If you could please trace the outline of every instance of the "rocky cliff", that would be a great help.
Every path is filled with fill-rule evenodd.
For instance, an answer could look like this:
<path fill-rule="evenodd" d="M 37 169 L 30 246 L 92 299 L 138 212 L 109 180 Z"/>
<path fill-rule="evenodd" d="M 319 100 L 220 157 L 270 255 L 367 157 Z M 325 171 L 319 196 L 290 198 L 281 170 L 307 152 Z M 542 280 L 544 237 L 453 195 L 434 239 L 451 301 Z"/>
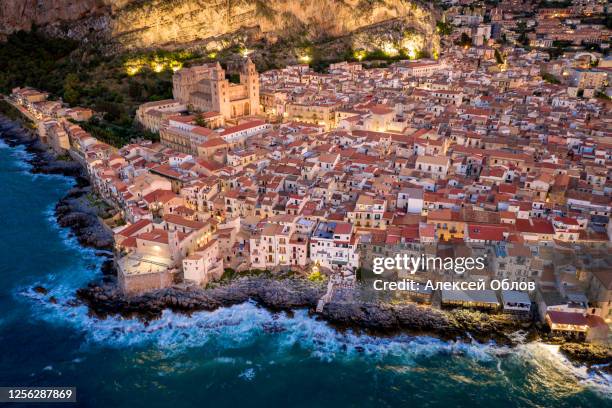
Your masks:
<path fill-rule="evenodd" d="M 47 0 L 43 1 L 37 0 L 0 0 L 0 36 L 5 36 L 13 32 L 21 30 L 29 31 L 33 26 L 45 26 L 57 24 L 63 22 L 76 21 L 94 16 L 100 16 L 110 12 L 110 2 L 113 0 Z"/>
<path fill-rule="evenodd" d="M 435 12 L 428 6 L 420 2 L 403 0 L 44 0 L 0 0 L 0 36 L 19 30 L 29 30 L 35 24 L 51 35 L 66 37 L 90 42 L 104 40 L 122 49 L 167 48 L 183 47 L 187 44 L 202 44 L 214 47 L 222 46 L 237 35 L 246 40 L 264 40 L 274 42 L 279 38 L 293 37 L 313 41 L 342 36 L 390 22 L 401 22 L 402 30 L 407 29 L 420 36 L 425 49 L 431 52 L 436 47 Z"/>

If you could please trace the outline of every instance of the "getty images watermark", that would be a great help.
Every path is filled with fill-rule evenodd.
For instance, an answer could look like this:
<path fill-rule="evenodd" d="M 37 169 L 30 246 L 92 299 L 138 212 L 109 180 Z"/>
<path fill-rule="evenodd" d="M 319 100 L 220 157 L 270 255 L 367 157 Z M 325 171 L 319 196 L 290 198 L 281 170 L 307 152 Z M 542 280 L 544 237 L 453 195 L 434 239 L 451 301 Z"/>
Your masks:
<path fill-rule="evenodd" d="M 483 272 L 486 267 L 486 255 L 481 257 L 435 257 L 424 254 L 417 256 L 405 254 L 397 254 L 393 257 L 379 257 L 373 258 L 372 271 L 375 275 L 381 275 L 387 272 L 397 272 L 403 274 L 413 275 L 419 272 L 424 273 L 430 271 L 453 271 L 456 275 L 461 276 L 474 272 Z M 423 289 L 432 291 L 437 290 L 512 290 L 531 291 L 535 289 L 535 282 L 514 282 L 507 279 L 494 279 L 487 283 L 484 279 L 473 281 L 437 281 L 429 280 L 422 282 L 411 279 L 402 279 L 395 281 L 391 281 L 383 279 L 374 279 L 372 283 L 374 290 L 378 291 L 395 290 L 417 291 Z"/>

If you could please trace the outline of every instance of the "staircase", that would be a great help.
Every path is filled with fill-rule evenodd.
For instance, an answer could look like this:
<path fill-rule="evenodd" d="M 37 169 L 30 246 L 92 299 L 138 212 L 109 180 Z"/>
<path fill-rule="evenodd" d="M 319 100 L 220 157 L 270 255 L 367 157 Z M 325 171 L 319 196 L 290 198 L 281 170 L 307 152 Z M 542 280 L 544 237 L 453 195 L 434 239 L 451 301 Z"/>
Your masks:
<path fill-rule="evenodd" d="M 318 302 L 316 309 L 316 313 L 321 313 L 323 310 L 325 306 L 333 297 L 334 289 L 335 291 L 334 283 L 333 279 L 330 278 L 328 282 L 327 289 L 326 293 L 324 294 Z"/>

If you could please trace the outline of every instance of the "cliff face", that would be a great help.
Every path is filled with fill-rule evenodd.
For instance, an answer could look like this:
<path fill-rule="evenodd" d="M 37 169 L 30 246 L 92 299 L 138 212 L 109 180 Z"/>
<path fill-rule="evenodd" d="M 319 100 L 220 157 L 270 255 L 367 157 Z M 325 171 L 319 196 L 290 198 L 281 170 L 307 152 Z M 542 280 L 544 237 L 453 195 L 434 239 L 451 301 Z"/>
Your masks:
<path fill-rule="evenodd" d="M 273 42 L 281 36 L 313 40 L 347 35 L 354 31 L 378 25 L 390 20 L 401 20 L 404 25 L 420 35 L 429 43 L 435 36 L 435 19 L 432 15 L 432 10 L 420 3 L 404 0 L 67 0 L 0 0 L 0 34 L 6 34 L 21 29 L 29 30 L 33 24 L 40 26 L 51 35 L 68 37 L 81 40 L 109 40 L 123 49 L 136 49 L 158 47 L 170 48 L 196 43 L 222 42 L 237 33 L 250 39 L 264 38 Z"/>
<path fill-rule="evenodd" d="M 19 30 L 30 30 L 33 25 L 44 26 L 51 24 L 55 24 L 62 21 L 73 21 L 92 16 L 102 15 L 109 12 L 110 0 L 47 0 L 43 1 L 37 0 L 0 0 L 0 36 L 6 35 Z"/>

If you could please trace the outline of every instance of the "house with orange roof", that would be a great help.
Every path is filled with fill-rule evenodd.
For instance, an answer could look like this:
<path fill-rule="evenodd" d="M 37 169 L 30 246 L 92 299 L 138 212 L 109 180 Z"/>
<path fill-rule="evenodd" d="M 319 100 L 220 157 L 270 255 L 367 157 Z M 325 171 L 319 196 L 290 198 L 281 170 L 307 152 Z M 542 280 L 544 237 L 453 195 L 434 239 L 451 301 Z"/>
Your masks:
<path fill-rule="evenodd" d="M 466 225 L 461 213 L 457 211 L 453 211 L 449 209 L 439 209 L 437 210 L 430 210 L 427 214 L 427 224 L 434 225 L 436 228 L 437 239 L 445 241 L 449 241 L 452 239 L 463 239 L 464 237 Z"/>
<path fill-rule="evenodd" d="M 389 219 L 385 219 L 385 213 L 387 205 L 387 200 L 364 194 L 360 194 L 352 210 L 347 212 L 346 217 L 348 222 L 350 222 L 356 227 L 360 227 L 385 229 L 389 223 Z"/>
<path fill-rule="evenodd" d="M 289 267 L 294 266 L 304 267 L 308 261 L 308 236 L 297 231 L 295 222 L 293 220 L 286 223 L 278 223 L 271 221 L 264 222 L 257 233 L 253 234 L 250 239 L 249 246 L 249 252 L 250 262 L 252 267 L 265 269 L 280 266 L 284 266 Z"/>
<path fill-rule="evenodd" d="M 219 242 L 213 239 L 197 249 L 195 252 L 185 257 L 182 262 L 183 278 L 185 282 L 192 282 L 197 285 L 204 286 L 213 281 L 220 279 L 224 272 L 223 265 L 223 261 L 219 251 Z"/>
<path fill-rule="evenodd" d="M 448 173 L 450 166 L 450 159 L 446 156 L 430 156 L 424 155 L 417 158 L 415 164 L 415 169 L 419 171 L 430 175 L 432 178 L 437 179 L 444 178 Z"/>

